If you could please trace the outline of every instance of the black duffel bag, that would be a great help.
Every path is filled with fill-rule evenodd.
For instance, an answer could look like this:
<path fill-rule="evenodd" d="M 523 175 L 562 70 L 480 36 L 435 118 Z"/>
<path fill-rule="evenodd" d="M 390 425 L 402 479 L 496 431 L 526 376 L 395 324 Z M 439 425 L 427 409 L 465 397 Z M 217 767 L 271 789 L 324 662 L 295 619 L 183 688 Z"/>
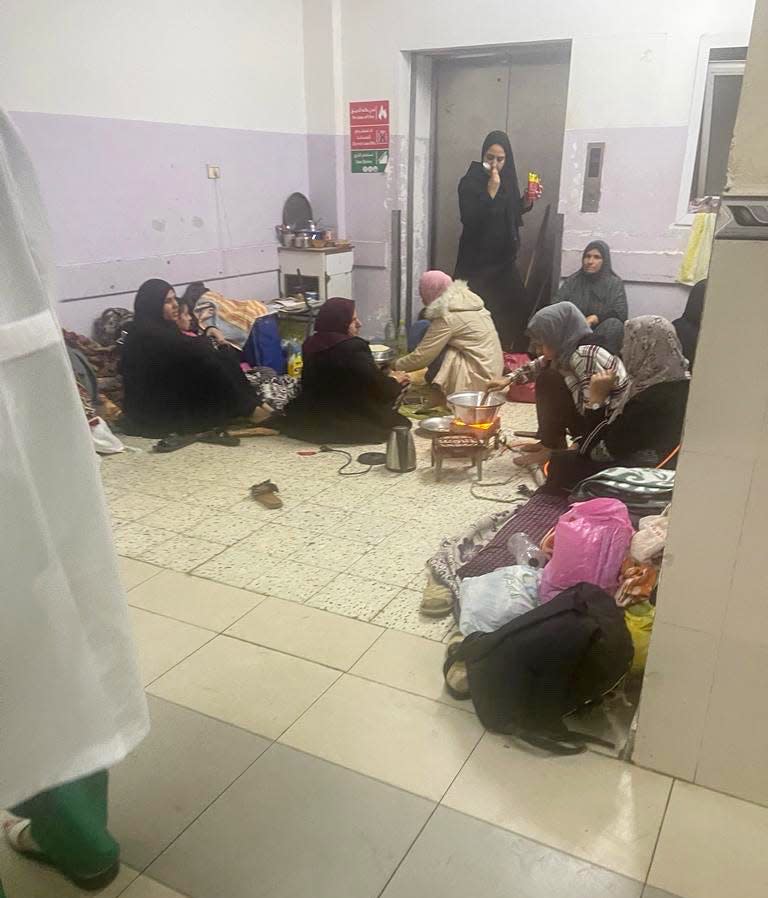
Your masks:
<path fill-rule="evenodd" d="M 490 730 L 513 735 L 539 747 L 563 754 L 582 752 L 586 742 L 609 743 L 568 729 L 562 717 L 596 702 L 617 686 L 630 669 L 633 656 L 633 644 L 624 620 L 624 613 L 609 594 L 592 584 L 580 583 L 494 632 L 470 634 L 451 654 L 451 660 L 466 662 L 469 688 L 479 719 Z"/>

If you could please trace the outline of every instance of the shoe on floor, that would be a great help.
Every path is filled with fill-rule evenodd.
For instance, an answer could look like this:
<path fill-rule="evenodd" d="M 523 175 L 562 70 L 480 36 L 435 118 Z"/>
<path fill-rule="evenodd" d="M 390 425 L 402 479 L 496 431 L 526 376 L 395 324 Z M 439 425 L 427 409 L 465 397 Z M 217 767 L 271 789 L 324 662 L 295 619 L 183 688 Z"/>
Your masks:
<path fill-rule="evenodd" d="M 423 595 L 420 607 L 420 612 L 426 616 L 437 618 L 444 617 L 448 615 L 452 612 L 454 603 L 453 596 L 450 590 L 446 587 L 436 582 L 430 573 L 428 576 L 427 583 L 424 588 Z"/>

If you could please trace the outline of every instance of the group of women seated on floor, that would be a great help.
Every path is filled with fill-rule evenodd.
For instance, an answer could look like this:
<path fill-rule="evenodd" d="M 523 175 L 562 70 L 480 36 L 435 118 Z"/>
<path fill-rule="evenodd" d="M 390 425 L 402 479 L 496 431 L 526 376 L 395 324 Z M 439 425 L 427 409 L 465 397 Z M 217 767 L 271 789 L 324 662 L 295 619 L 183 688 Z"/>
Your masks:
<path fill-rule="evenodd" d="M 273 414 L 249 383 L 241 367 L 239 350 L 228 343 L 216 328 L 208 328 L 205 333 L 200 333 L 193 313 L 185 299 L 180 303 L 172 286 L 161 279 L 151 279 L 142 284 L 135 298 L 134 315 L 124 342 L 121 360 L 121 369 L 124 385 L 124 413 L 123 428 L 128 432 L 146 436 L 164 436 L 170 433 L 202 432 L 220 427 L 228 421 L 240 418 L 259 423 Z"/>
<path fill-rule="evenodd" d="M 519 452 L 514 461 L 520 465 L 548 465 L 547 490 L 568 491 L 579 481 L 609 466 L 652 467 L 673 460 L 682 435 L 689 384 L 689 367 L 673 325 L 659 316 L 644 316 L 628 320 L 624 326 L 622 359 L 601 347 L 583 315 L 572 303 L 561 302 L 537 312 L 527 329 L 539 354 L 533 361 L 490 385 L 494 389 L 507 389 L 511 384 L 536 380 L 536 403 L 539 428 L 537 441 L 515 445 Z M 568 449 L 567 436 L 575 443 Z"/>
<path fill-rule="evenodd" d="M 549 489 L 564 489 L 608 464 L 657 464 L 679 445 L 687 397 L 690 361 L 694 353 L 703 302 L 704 283 L 693 288 L 684 316 L 672 325 L 657 315 L 626 321 L 626 299 L 622 282 L 612 271 L 609 247 L 596 240 L 585 248 L 582 269 L 563 283 L 553 303 L 534 314 L 527 331 L 536 357 L 504 378 L 504 358 L 496 330 L 481 298 L 443 272 L 425 272 L 418 285 L 424 309 L 409 334 L 409 353 L 396 361 L 388 373 L 375 363 L 369 344 L 359 336 L 361 325 L 352 299 L 332 298 L 319 311 L 313 334 L 304 343 L 301 391 L 277 416 L 275 404 L 244 374 L 240 353 L 217 328 L 201 328 L 193 311 L 200 296 L 178 298 L 170 283 L 155 279 L 145 282 L 136 296 L 133 321 L 124 344 L 122 360 L 127 431 L 152 437 L 220 428 L 236 418 L 270 425 L 288 436 L 314 443 L 365 444 L 383 442 L 394 427 L 410 425 L 397 408 L 410 381 L 409 372 L 426 369 L 426 378 L 443 400 L 453 392 L 487 389 L 505 390 L 511 385 L 536 380 L 537 440 L 516 445 L 516 465 L 549 465 Z"/>

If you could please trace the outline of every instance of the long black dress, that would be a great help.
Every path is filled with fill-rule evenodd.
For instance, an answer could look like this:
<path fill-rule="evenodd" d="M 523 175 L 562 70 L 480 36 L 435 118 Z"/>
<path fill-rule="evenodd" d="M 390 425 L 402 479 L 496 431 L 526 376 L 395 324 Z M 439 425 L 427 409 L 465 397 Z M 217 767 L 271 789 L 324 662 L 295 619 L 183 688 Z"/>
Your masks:
<path fill-rule="evenodd" d="M 394 404 L 401 390 L 399 383 L 381 372 L 374 362 L 368 342 L 358 337 L 350 337 L 326 349 L 305 356 L 302 377 L 302 391 L 299 397 L 288 405 L 280 429 L 287 436 L 314 443 L 368 444 L 384 442 L 395 426 L 410 426 L 410 421 L 395 411 Z"/>
<path fill-rule="evenodd" d="M 233 419 L 250 416 L 258 403 L 258 398 L 240 369 L 237 354 L 215 349 L 207 338 L 184 336 L 175 325 L 134 323 L 126 339 L 121 358 L 121 370 L 124 386 L 125 429 L 132 433 L 156 438 L 172 433 L 195 433 L 222 426 Z"/>
<path fill-rule="evenodd" d="M 460 212 L 463 230 L 460 240 L 454 277 L 468 281 L 470 289 L 482 298 L 491 314 L 504 350 L 514 349 L 524 351 L 527 347 L 523 334 L 532 308 L 516 264 L 519 245 L 519 229 L 525 209 L 521 199 L 511 149 L 506 145 L 507 160 L 502 171 L 501 185 L 495 197 L 491 198 L 487 191 L 489 174 L 480 162 L 472 162 L 459 183 L 458 190 Z"/>
<path fill-rule="evenodd" d="M 586 418 L 588 433 L 580 449 L 557 452 L 552 455 L 545 491 L 551 493 L 570 492 L 580 481 L 609 467 L 617 466 L 638 467 L 654 467 L 665 459 L 681 442 L 690 383 L 688 379 L 660 383 L 649 387 L 630 399 L 621 414 L 609 423 L 601 423 L 602 412 L 588 412 Z M 676 467 L 676 459 L 672 459 L 665 467 Z"/>

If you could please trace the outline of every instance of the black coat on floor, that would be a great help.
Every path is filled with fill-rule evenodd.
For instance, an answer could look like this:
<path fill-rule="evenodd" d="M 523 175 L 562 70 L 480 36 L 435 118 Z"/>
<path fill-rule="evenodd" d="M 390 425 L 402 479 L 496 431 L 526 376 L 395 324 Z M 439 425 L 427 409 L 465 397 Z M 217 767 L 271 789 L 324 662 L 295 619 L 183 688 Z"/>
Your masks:
<path fill-rule="evenodd" d="M 384 374 L 375 363 L 368 342 L 358 337 L 349 337 L 327 349 L 305 356 L 301 395 L 287 406 L 280 428 L 287 436 L 313 443 L 367 444 L 384 442 L 395 426 L 410 426 L 410 421 L 395 411 L 394 404 L 402 389 L 398 382 Z"/>

